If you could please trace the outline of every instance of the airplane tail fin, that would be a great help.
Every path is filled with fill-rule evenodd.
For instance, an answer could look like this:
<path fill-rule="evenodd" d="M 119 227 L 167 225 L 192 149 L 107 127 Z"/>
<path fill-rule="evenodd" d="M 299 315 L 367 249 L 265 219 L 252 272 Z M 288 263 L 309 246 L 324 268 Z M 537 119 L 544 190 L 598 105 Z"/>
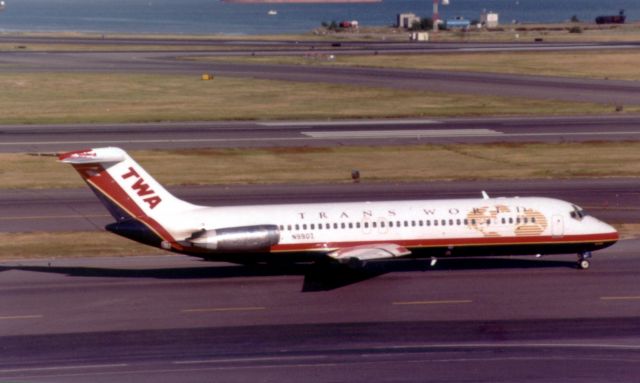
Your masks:
<path fill-rule="evenodd" d="M 94 192 L 116 220 L 116 223 L 107 226 L 108 230 L 137 241 L 169 249 L 180 246 L 168 228 L 172 220 L 189 210 L 196 208 L 196 206 L 177 198 L 170 193 L 152 177 L 123 150 L 119 148 L 108 147 L 75 151 L 59 154 L 58 159 L 62 162 L 72 165 Z"/>

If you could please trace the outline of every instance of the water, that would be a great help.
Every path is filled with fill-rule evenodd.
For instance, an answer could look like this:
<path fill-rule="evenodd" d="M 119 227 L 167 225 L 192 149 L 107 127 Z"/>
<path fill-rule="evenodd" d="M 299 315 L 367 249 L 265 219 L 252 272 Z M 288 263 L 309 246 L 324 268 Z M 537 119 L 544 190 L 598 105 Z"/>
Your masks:
<path fill-rule="evenodd" d="M 431 15 L 432 0 L 385 0 L 381 3 L 367 4 L 236 4 L 224 3 L 218 0 L 6 0 L 6 9 L 0 13 L 0 31 L 68 31 L 112 33 L 191 34 L 271 34 L 307 32 L 319 26 L 324 21 L 358 20 L 362 26 L 375 26 L 394 25 L 397 12 L 413 12 L 419 15 Z M 481 0 L 451 0 L 449 5 L 440 7 L 442 18 L 461 16 L 471 20 L 478 19 L 483 9 L 499 12 L 501 24 L 509 23 L 515 20 L 522 22 L 560 22 L 568 20 L 575 14 L 580 20 L 591 21 L 599 14 L 617 14 L 619 9 L 626 9 L 627 20 L 637 20 L 640 16 L 640 0 L 634 0 Z M 277 10 L 278 16 L 266 15 L 270 9 Z"/>

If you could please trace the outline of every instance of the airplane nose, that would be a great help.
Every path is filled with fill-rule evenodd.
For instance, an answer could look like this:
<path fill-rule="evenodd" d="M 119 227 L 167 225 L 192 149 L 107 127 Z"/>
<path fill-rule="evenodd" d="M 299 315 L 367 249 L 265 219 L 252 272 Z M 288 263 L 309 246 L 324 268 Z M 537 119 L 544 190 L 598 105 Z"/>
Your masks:
<path fill-rule="evenodd" d="M 609 240 L 616 241 L 619 239 L 619 234 L 616 228 L 611 225 L 596 218 L 592 216 L 588 216 L 584 218 L 589 220 L 588 224 L 591 228 L 595 234 L 606 235 Z"/>
<path fill-rule="evenodd" d="M 607 234 L 610 235 L 611 239 L 615 241 L 619 240 L 619 234 L 617 229 L 611 225 L 605 222 L 597 220 L 599 225 L 599 229 L 598 231 L 603 234 Z"/>

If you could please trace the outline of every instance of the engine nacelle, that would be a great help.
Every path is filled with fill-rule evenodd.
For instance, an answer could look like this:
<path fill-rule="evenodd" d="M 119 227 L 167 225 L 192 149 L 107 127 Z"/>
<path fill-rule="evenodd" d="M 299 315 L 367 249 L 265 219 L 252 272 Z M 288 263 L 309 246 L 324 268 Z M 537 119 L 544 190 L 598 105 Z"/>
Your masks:
<path fill-rule="evenodd" d="M 190 237 L 186 239 L 186 242 L 193 246 L 218 252 L 249 252 L 265 250 L 279 242 L 280 238 L 280 233 L 277 225 L 257 225 L 251 226 L 203 230 L 193 233 Z"/>

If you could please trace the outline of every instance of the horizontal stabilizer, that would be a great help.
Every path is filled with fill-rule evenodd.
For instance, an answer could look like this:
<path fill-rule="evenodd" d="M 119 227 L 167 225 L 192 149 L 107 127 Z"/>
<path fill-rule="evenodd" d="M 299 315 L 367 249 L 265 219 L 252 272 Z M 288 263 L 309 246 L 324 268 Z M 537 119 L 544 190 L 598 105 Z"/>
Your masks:
<path fill-rule="evenodd" d="M 118 148 L 108 147 L 109 148 L 88 149 L 60 154 L 58 157 L 61 162 L 71 164 L 80 164 L 103 163 L 116 163 L 124 161 L 126 154 L 123 150 Z"/>
<path fill-rule="evenodd" d="M 408 249 L 402 246 L 390 243 L 384 244 L 374 244 L 343 248 L 332 252 L 327 255 L 339 261 L 347 261 L 352 259 L 356 259 L 362 261 L 387 259 L 405 256 L 411 253 Z"/>

